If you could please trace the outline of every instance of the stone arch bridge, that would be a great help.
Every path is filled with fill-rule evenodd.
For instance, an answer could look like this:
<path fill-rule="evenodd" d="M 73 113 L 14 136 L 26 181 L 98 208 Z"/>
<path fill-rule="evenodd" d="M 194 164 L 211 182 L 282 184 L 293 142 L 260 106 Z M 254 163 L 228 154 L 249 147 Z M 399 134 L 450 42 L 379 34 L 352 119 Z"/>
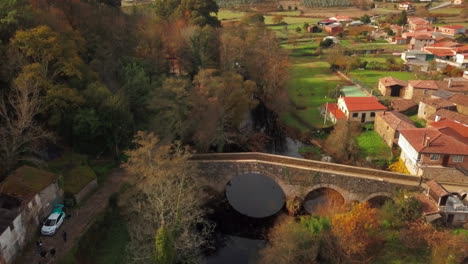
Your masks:
<path fill-rule="evenodd" d="M 385 171 L 303 159 L 262 153 L 221 153 L 217 154 L 196 154 L 190 159 L 197 163 L 202 175 L 201 180 L 208 186 L 219 192 L 223 192 L 228 182 L 235 176 L 250 173 L 256 173 L 270 177 L 281 187 L 287 199 L 297 197 L 303 200 L 310 193 L 321 188 L 330 188 L 340 193 L 346 201 L 367 201 L 375 197 L 385 197 L 392 198 L 398 190 L 421 191 L 420 178 L 416 176 L 402 174 Z"/>

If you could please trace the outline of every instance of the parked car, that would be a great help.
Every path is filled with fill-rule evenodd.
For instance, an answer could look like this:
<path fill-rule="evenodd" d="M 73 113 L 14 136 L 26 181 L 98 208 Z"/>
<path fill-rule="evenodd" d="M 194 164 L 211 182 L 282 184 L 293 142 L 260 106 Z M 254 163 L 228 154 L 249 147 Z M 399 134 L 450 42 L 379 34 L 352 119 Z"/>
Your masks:
<path fill-rule="evenodd" d="M 55 206 L 53 211 L 46 220 L 45 220 L 41 229 L 41 234 L 44 235 L 52 235 L 56 233 L 56 232 L 63 223 L 65 218 L 65 214 L 62 209 L 63 209 L 63 205 L 58 205 L 56 206 Z"/>

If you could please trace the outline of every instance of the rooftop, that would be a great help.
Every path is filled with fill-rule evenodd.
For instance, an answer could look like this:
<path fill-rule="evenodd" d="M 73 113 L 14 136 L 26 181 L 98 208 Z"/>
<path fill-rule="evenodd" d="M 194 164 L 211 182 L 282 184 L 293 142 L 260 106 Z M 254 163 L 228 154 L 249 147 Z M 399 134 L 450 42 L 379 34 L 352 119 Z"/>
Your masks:
<path fill-rule="evenodd" d="M 449 107 L 455 106 L 455 104 L 447 100 L 440 98 L 422 98 L 421 101 L 426 104 L 434 107 L 437 109 Z"/>
<path fill-rule="evenodd" d="M 406 87 L 409 84 L 407 83 L 409 82 L 405 81 L 392 77 L 385 77 L 380 79 L 379 78 L 379 83 L 381 83 L 387 87 L 391 86 L 398 85 Z"/>
<path fill-rule="evenodd" d="M 400 132 L 403 137 L 407 140 L 418 153 L 427 153 L 459 155 L 468 155 L 468 138 L 461 138 L 448 135 L 434 128 L 416 128 L 414 129 L 401 129 Z M 451 128 L 444 128 L 445 131 Z"/>
<path fill-rule="evenodd" d="M 440 197 L 448 195 L 450 195 L 450 193 L 441 185 L 437 182 L 433 180 L 431 180 L 425 183 L 428 188 L 438 196 Z"/>
<path fill-rule="evenodd" d="M 392 129 L 396 130 L 408 128 L 415 128 L 413 121 L 408 117 L 398 112 L 392 111 L 383 111 L 385 112 L 380 112 L 376 114 L 383 119 Z"/>
<path fill-rule="evenodd" d="M 387 110 L 387 107 L 378 102 L 377 98 L 375 97 L 342 97 L 343 100 L 349 112 L 360 111 L 382 110 Z"/>
<path fill-rule="evenodd" d="M 455 103 L 457 105 L 468 106 L 468 95 L 458 94 L 454 94 L 448 98 L 449 101 Z"/>
<path fill-rule="evenodd" d="M 410 83 L 409 84 L 416 89 L 429 89 L 434 90 L 443 89 L 447 88 L 447 82 L 442 81 L 426 80 L 412 80 L 408 82 Z"/>
<path fill-rule="evenodd" d="M 449 91 L 443 90 L 437 90 L 439 91 L 435 91 L 432 95 L 433 98 L 440 98 L 447 99 L 454 95 L 455 94 Z"/>
<path fill-rule="evenodd" d="M 446 128 L 450 128 L 450 130 L 438 130 L 443 133 L 447 133 L 448 131 L 448 134 L 453 136 L 465 138 L 468 138 L 468 124 L 464 124 L 449 119 L 443 118 L 445 119 L 442 119 L 437 122 L 431 122 L 430 125 L 431 126 L 435 128 L 439 128 L 442 129 Z M 454 131 L 457 134 L 453 134 Z"/>
<path fill-rule="evenodd" d="M 413 107 L 416 107 L 417 105 L 413 100 L 409 99 L 405 99 L 399 98 L 401 99 L 396 99 L 391 102 L 391 105 L 394 110 L 399 112 L 403 112 Z"/>
<path fill-rule="evenodd" d="M 336 103 L 328 103 L 327 110 L 327 111 L 334 115 L 336 119 L 346 119 L 346 115 L 339 109 Z"/>
<path fill-rule="evenodd" d="M 438 28 L 456 29 L 454 30 L 465 28 L 463 25 L 449 25 L 447 26 L 441 26 Z"/>
<path fill-rule="evenodd" d="M 435 120 L 435 117 L 438 116 L 442 119 L 443 118 L 454 120 L 464 124 L 468 124 L 468 116 L 452 111 L 444 109 L 440 109 L 438 110 L 427 119 L 431 120 Z"/>

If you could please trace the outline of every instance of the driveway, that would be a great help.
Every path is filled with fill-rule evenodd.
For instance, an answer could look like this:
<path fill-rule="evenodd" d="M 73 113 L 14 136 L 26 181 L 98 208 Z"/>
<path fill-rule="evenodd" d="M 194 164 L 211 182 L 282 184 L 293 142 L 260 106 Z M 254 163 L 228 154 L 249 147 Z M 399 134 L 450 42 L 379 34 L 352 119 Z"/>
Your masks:
<path fill-rule="evenodd" d="M 108 200 L 110 196 L 118 191 L 122 185 L 125 173 L 122 169 L 115 169 L 108 177 L 105 183 L 101 184 L 97 190 L 92 195 L 86 199 L 82 205 L 75 209 L 66 211 L 70 213 L 71 217 L 67 219 L 54 236 L 40 236 L 43 243 L 43 247 L 48 250 L 55 248 L 56 252 L 55 257 L 52 258 L 49 254 L 44 258 L 40 257 L 34 240 L 27 246 L 24 251 L 19 252 L 19 256 L 15 263 L 18 264 L 56 263 L 70 250 L 76 245 L 80 237 L 85 233 L 88 228 L 95 220 L 98 215 L 104 211 L 108 204 Z M 62 235 L 65 230 L 67 234 L 67 241 L 64 242 Z"/>

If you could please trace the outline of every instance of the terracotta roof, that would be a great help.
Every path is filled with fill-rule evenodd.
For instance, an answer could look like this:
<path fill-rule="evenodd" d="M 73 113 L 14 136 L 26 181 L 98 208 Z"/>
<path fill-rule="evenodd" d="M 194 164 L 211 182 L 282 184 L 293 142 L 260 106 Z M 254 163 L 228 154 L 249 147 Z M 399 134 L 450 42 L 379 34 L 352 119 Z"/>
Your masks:
<path fill-rule="evenodd" d="M 421 101 L 426 104 L 434 107 L 437 109 L 448 107 L 455 106 L 455 104 L 447 100 L 439 98 L 422 98 Z"/>
<path fill-rule="evenodd" d="M 438 213 L 438 208 L 436 204 L 425 194 L 423 193 L 421 193 L 415 197 L 420 202 L 422 209 L 423 213 L 427 215 L 428 214 Z"/>
<path fill-rule="evenodd" d="M 426 80 L 411 80 L 413 81 L 409 81 L 409 83 L 413 88 L 418 89 L 430 89 L 434 90 L 443 89 L 447 88 L 447 82 L 442 81 Z"/>
<path fill-rule="evenodd" d="M 392 77 L 386 77 L 379 79 L 379 83 L 381 83 L 386 87 L 397 85 L 404 86 L 405 88 L 408 84 L 408 82 L 406 81 L 400 80 L 396 78 Z"/>
<path fill-rule="evenodd" d="M 420 34 L 422 35 L 417 35 L 413 38 L 419 40 L 429 40 L 427 39 L 431 40 L 433 39 L 432 36 L 424 34 Z"/>
<path fill-rule="evenodd" d="M 344 102 L 349 112 L 361 111 L 380 110 L 385 110 L 388 108 L 387 107 L 379 103 L 376 97 L 343 97 Z"/>
<path fill-rule="evenodd" d="M 380 112 L 376 114 L 383 119 L 385 123 L 389 125 L 391 128 L 396 130 L 408 128 L 415 128 L 413 121 L 408 117 L 398 112 L 392 111 L 383 111 L 385 112 Z"/>
<path fill-rule="evenodd" d="M 408 23 L 417 25 L 430 24 L 430 22 L 426 20 L 419 17 L 408 17 Z"/>
<path fill-rule="evenodd" d="M 339 109 L 337 104 L 335 103 L 328 103 L 327 110 L 329 112 L 333 115 L 334 115 L 336 119 L 346 119 L 346 115 Z"/>
<path fill-rule="evenodd" d="M 444 118 L 453 120 L 464 124 L 468 124 L 468 116 L 452 111 L 444 109 L 440 109 L 438 110 L 427 119 L 431 120 L 435 120 L 436 115 L 437 116 L 440 116 L 440 118 Z"/>
<path fill-rule="evenodd" d="M 396 99 L 391 102 L 391 104 L 392 108 L 396 111 L 401 112 L 408 110 L 413 107 L 416 107 L 417 105 L 413 100 L 409 99 Z"/>
<path fill-rule="evenodd" d="M 450 56 L 454 56 L 457 54 L 451 49 L 442 49 L 430 47 L 425 47 L 424 50 L 436 56 L 441 57 Z"/>
<path fill-rule="evenodd" d="M 468 95 L 458 94 L 454 94 L 448 98 L 449 101 L 455 103 L 457 105 L 468 106 Z"/>
<path fill-rule="evenodd" d="M 450 195 L 450 193 L 440 184 L 434 180 L 430 180 L 430 181 L 425 182 L 426 186 L 433 192 L 438 196 L 440 197 L 448 195 Z"/>
<path fill-rule="evenodd" d="M 463 45 L 457 42 L 450 40 L 451 41 L 446 41 L 438 42 L 427 46 L 424 48 L 430 48 L 434 47 L 435 48 L 439 47 L 448 48 L 459 47 L 463 46 Z"/>
<path fill-rule="evenodd" d="M 464 26 L 460 25 L 450 25 L 446 26 L 441 26 L 438 28 L 456 29 L 454 30 L 465 28 Z"/>
<path fill-rule="evenodd" d="M 417 128 L 413 129 L 401 129 L 400 132 L 403 137 L 407 140 L 418 153 L 427 153 L 459 155 L 468 155 L 468 140 L 466 139 L 450 136 L 445 134 L 434 128 Z M 427 137 L 428 141 L 428 144 L 424 144 Z"/>
<path fill-rule="evenodd" d="M 430 125 L 431 126 L 435 128 L 441 128 L 438 130 L 442 132 L 442 133 L 446 132 L 450 135 L 458 136 L 459 137 L 468 138 L 468 124 L 463 124 L 459 122 L 456 122 L 452 120 L 444 118 L 445 119 L 442 119 L 437 122 L 431 122 Z M 444 130 L 440 130 L 444 128 L 451 128 L 449 129 L 453 131 Z M 453 135 L 452 131 L 457 133 L 459 135 Z"/>
<path fill-rule="evenodd" d="M 448 87 L 449 82 L 445 81 L 446 86 L 445 88 L 441 87 L 441 89 L 442 89 L 454 92 L 468 92 L 468 80 L 464 81 L 452 81 L 450 85 L 450 87 Z"/>

